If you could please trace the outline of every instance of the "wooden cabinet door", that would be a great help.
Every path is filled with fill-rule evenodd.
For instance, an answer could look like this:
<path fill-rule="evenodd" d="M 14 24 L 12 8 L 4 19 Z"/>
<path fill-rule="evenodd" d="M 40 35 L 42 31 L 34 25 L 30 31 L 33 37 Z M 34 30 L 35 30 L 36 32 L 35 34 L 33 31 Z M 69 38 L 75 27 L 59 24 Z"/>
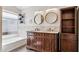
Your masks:
<path fill-rule="evenodd" d="M 27 39 L 27 45 L 32 47 L 32 43 L 34 39 L 34 37 L 32 36 L 28 36 Z"/>
<path fill-rule="evenodd" d="M 51 51 L 53 52 L 57 52 L 57 34 L 54 34 L 51 38 L 51 49 L 52 47 Z"/>
<path fill-rule="evenodd" d="M 45 38 L 44 43 L 45 41 L 45 46 L 44 47 L 46 52 L 55 52 L 56 50 L 56 39 L 57 41 L 55 34 L 48 34 Z"/>
<path fill-rule="evenodd" d="M 44 47 L 44 51 L 49 52 L 53 51 L 52 50 L 52 46 L 51 48 L 52 44 L 51 46 L 52 42 L 53 41 L 49 38 L 45 38 L 44 41 L 45 42 Z"/>
<path fill-rule="evenodd" d="M 43 51 L 44 49 L 44 39 L 41 37 L 37 36 L 33 38 L 35 39 L 32 41 L 32 48 L 33 46 L 36 50 L 40 51 Z"/>
<path fill-rule="evenodd" d="M 61 48 L 60 47 L 61 51 L 66 52 L 73 52 L 77 51 L 77 40 L 75 35 L 73 34 L 68 33 L 65 33 L 61 34 L 60 46 Z"/>

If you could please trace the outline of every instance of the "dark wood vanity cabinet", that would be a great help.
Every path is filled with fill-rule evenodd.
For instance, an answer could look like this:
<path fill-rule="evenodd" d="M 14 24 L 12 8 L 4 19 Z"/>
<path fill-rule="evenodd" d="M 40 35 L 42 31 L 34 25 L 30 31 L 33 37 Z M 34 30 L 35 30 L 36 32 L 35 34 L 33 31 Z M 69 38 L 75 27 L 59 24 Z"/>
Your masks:
<path fill-rule="evenodd" d="M 60 40 L 60 51 L 67 52 L 74 52 L 78 51 L 78 42 L 77 44 L 78 41 L 78 37 L 77 39 L 78 35 L 77 33 L 78 29 L 77 31 L 78 27 L 78 23 L 76 22 L 78 22 L 77 17 L 77 7 L 68 7 L 70 8 L 65 8 L 61 9 L 61 27 Z"/>
<path fill-rule="evenodd" d="M 57 34 L 51 33 L 47 33 L 33 32 L 27 32 L 27 47 L 28 49 L 32 49 L 37 51 L 48 52 L 52 52 L 53 50 L 53 52 L 57 51 Z"/>

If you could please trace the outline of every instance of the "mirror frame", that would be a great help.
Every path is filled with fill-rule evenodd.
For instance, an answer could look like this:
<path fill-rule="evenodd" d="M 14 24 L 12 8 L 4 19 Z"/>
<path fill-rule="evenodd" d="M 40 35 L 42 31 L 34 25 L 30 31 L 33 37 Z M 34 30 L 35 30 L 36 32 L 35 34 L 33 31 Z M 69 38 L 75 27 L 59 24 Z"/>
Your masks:
<path fill-rule="evenodd" d="M 51 24 L 55 23 L 58 19 L 58 15 L 54 12 L 50 12 L 46 13 L 45 17 L 45 21 L 50 24 Z M 56 15 L 56 17 L 55 21 L 51 22 L 51 23 L 46 20 L 47 15 L 49 14 L 52 13 Z"/>
<path fill-rule="evenodd" d="M 43 15 L 42 14 L 36 14 L 34 18 L 34 23 L 39 25 L 43 23 L 44 19 Z M 41 17 L 41 22 L 38 24 L 35 19 L 38 15 L 42 16 Z"/>

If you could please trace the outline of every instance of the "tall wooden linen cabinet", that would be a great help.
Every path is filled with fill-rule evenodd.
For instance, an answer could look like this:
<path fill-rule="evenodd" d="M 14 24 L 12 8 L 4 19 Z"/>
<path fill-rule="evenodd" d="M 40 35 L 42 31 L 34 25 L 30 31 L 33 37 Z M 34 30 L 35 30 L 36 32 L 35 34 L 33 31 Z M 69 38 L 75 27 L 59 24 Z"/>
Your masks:
<path fill-rule="evenodd" d="M 60 44 L 59 48 L 60 46 L 59 50 L 62 52 L 77 52 L 78 50 L 78 25 L 77 12 L 77 7 L 67 7 L 69 8 L 65 8 L 61 9 L 61 27 L 60 25 L 61 29 L 60 35 L 60 39 L 59 44 L 60 42 L 59 46 Z"/>

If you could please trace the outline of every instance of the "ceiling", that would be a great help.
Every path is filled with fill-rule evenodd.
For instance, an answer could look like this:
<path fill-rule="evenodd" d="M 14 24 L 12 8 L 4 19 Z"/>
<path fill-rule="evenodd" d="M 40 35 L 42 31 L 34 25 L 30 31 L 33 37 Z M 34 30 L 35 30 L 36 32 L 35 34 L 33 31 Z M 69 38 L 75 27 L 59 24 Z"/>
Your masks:
<path fill-rule="evenodd" d="M 17 6 L 15 7 L 22 11 L 26 9 L 31 7 L 32 8 L 60 8 L 69 7 L 67 6 Z"/>

